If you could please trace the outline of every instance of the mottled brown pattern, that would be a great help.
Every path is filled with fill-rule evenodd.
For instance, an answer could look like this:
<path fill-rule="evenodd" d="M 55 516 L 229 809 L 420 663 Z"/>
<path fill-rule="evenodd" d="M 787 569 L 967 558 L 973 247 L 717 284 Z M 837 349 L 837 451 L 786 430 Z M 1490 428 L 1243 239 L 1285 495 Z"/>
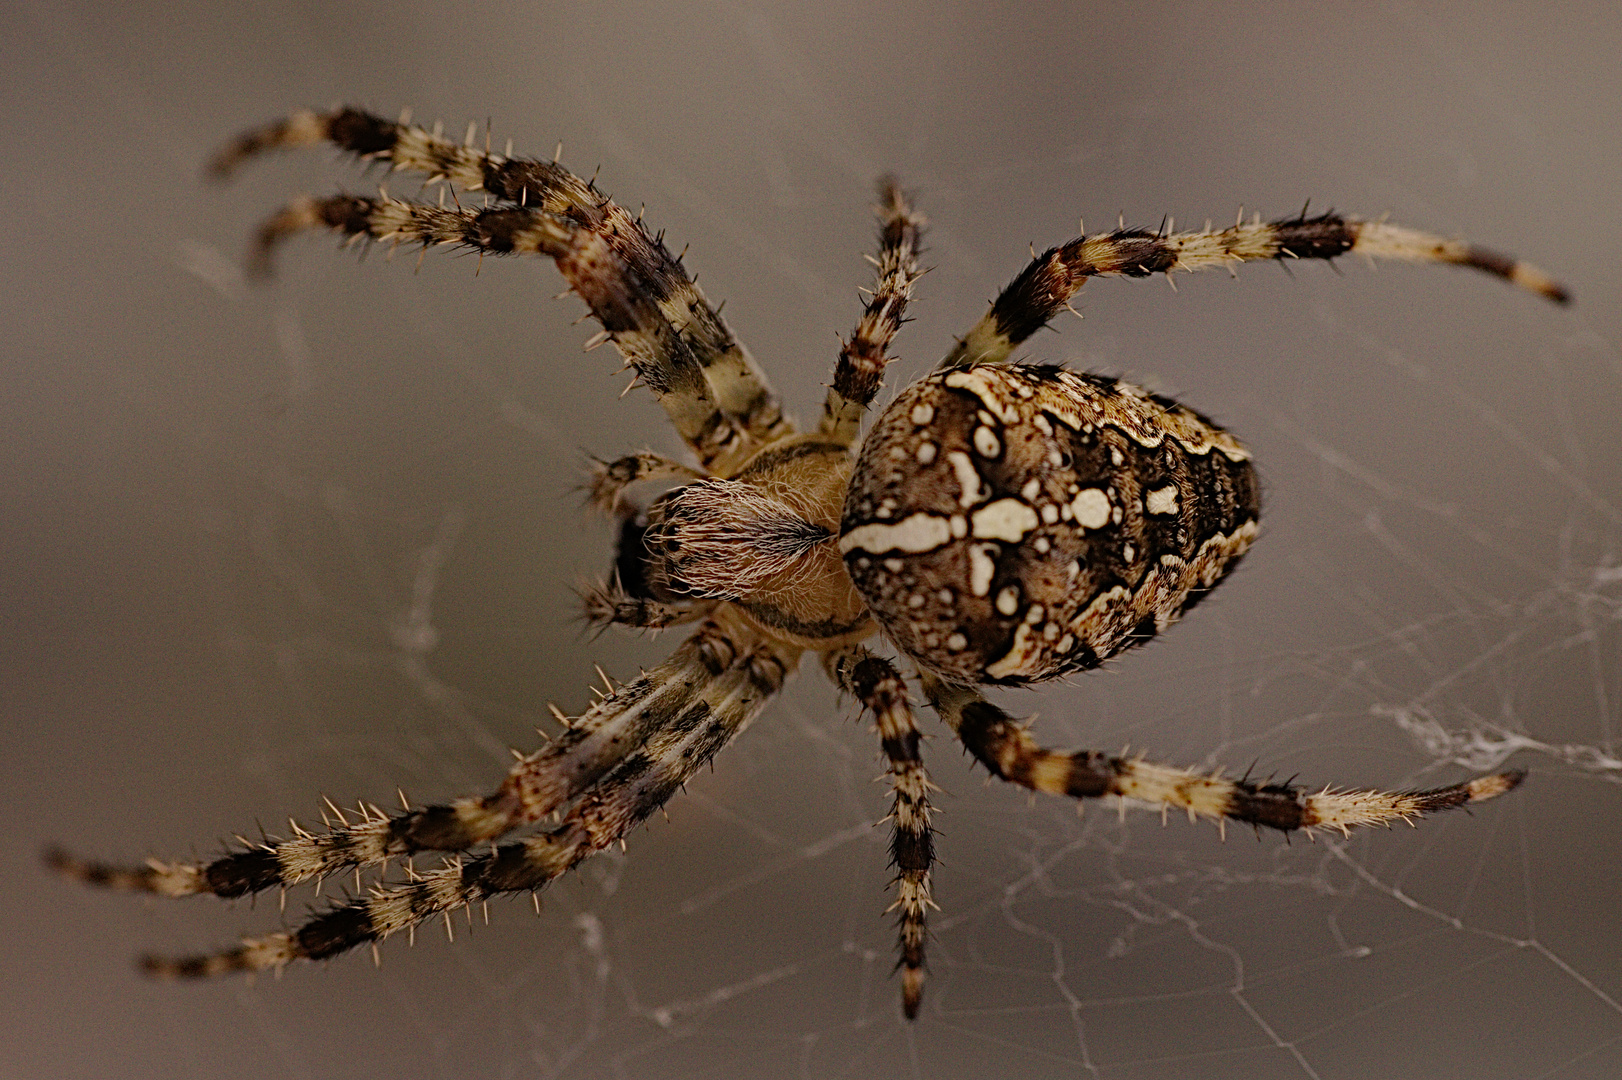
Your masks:
<path fill-rule="evenodd" d="M 1202 416 L 1116 380 L 1046 367 L 978 366 L 938 373 L 904 390 L 876 421 L 857 461 L 841 527 L 848 570 L 887 632 L 913 659 L 941 674 L 968 682 L 1029 684 L 1090 667 L 1163 629 L 1231 570 L 1250 543 L 1259 515 L 1259 484 L 1245 450 Z M 905 551 L 908 530 L 886 534 L 883 525 L 913 519 L 918 514 L 946 521 L 948 541 L 922 551 Z M 985 518 L 999 510 L 1010 523 L 999 533 Z"/>

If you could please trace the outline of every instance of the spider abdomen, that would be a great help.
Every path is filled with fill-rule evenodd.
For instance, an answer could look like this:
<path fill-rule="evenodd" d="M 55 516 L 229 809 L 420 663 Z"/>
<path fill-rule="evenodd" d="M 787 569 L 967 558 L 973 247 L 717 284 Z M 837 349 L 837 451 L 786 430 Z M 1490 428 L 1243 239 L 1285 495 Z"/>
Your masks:
<path fill-rule="evenodd" d="M 1053 367 L 980 365 L 939 372 L 907 388 L 878 418 L 862 447 L 846 497 L 839 541 L 847 569 L 874 615 L 897 645 L 929 669 L 962 682 L 1029 684 L 1084 669 L 1152 636 L 1178 618 L 1231 570 L 1256 536 L 1260 490 L 1248 451 L 1231 436 L 1194 411 L 1115 379 Z"/>

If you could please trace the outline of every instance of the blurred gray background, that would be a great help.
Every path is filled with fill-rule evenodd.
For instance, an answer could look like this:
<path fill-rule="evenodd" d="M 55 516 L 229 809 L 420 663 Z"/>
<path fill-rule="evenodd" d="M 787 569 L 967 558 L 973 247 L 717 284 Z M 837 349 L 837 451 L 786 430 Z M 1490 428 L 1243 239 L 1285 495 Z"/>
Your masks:
<path fill-rule="evenodd" d="M 0 620 L 4 850 L 0 1074 L 9 1077 L 1106 1077 L 1610 1077 L 1622 1072 L 1618 725 L 1622 720 L 1622 363 L 1617 352 L 1622 29 L 1612 4 L 1102 5 L 759 5 L 95 4 L 23 2 L 0 45 L 5 114 Z M 585 454 L 678 448 L 647 394 L 627 396 L 547 264 L 430 255 L 358 261 L 322 238 L 291 244 L 275 284 L 248 288 L 236 267 L 256 221 L 298 191 L 370 190 L 377 180 L 321 151 L 262 162 L 227 189 L 198 178 L 211 147 L 292 107 L 345 101 L 463 127 L 492 118 L 496 142 L 562 158 L 662 228 L 801 415 L 811 415 L 867 280 L 872 179 L 897 170 L 931 218 L 929 264 L 891 386 L 923 373 L 1028 255 L 1077 228 L 1293 213 L 1305 201 L 1473 238 L 1538 261 L 1576 289 L 1567 312 L 1481 277 L 1435 268 L 1316 265 L 1091 286 L 1031 355 L 1129 375 L 1217 417 L 1253 445 L 1267 485 L 1266 534 L 1238 575 L 1166 639 L 1072 685 L 1007 698 L 1051 741 L 1344 784 L 1433 785 L 1509 760 L 1534 774 L 1514 797 L 1421 827 L 1313 843 L 1130 815 L 985 786 L 942 730 L 927 748 L 943 809 L 930 987 L 918 1024 L 898 1018 L 876 740 L 814 668 L 661 819 L 550 892 L 538 921 L 523 898 L 448 945 L 438 933 L 276 979 L 154 986 L 131 971 L 139 950 L 192 950 L 279 925 L 276 901 L 163 903 L 70 888 L 37 864 L 50 840 L 105 858 L 206 854 L 231 833 L 318 817 L 319 799 L 434 799 L 489 789 L 554 701 L 578 711 L 595 662 L 625 677 L 675 643 L 581 634 L 571 588 L 604 566 L 610 529 L 582 512 L 575 489 Z"/>

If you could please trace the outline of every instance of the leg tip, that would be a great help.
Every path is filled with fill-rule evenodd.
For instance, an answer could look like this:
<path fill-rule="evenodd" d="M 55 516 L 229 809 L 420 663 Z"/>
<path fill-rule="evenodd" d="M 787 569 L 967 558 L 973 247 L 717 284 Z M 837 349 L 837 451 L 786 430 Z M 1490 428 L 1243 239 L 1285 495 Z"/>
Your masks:
<path fill-rule="evenodd" d="M 1523 769 L 1516 769 L 1477 778 L 1467 785 L 1471 802 L 1485 801 L 1507 793 L 1518 787 L 1526 779 L 1527 771 Z"/>
<path fill-rule="evenodd" d="M 922 968 L 904 968 L 903 973 L 903 1012 L 906 1019 L 910 1021 L 917 1018 L 921 1005 L 923 991 L 924 975 Z"/>

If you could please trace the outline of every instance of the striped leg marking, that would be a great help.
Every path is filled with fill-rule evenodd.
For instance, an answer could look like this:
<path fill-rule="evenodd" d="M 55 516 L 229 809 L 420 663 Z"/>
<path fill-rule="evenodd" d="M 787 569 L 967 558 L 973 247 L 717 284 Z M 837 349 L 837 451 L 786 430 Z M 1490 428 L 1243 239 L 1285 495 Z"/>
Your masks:
<path fill-rule="evenodd" d="M 1261 783 L 1182 769 L 1093 751 L 1059 752 L 1040 747 L 1023 726 L 971 688 L 949 684 L 927 674 L 922 677 L 928 698 L 969 752 L 995 776 L 1036 791 L 1086 798 L 1109 796 L 1186 812 L 1191 819 L 1233 820 L 1282 831 L 1326 829 L 1347 835 L 1353 827 L 1411 822 L 1418 817 L 1487 800 L 1510 791 L 1525 778 L 1522 770 L 1493 774 L 1443 788 L 1403 792 L 1323 789 L 1314 793 L 1291 784 Z"/>
<path fill-rule="evenodd" d="M 274 149 L 330 143 L 363 159 L 389 161 L 395 171 L 413 171 L 458 190 L 482 192 L 494 199 L 521 208 L 544 210 L 600 237 L 635 284 L 635 291 L 647 295 L 662 317 L 678 333 L 707 378 L 717 404 L 741 444 L 735 457 L 739 460 L 753 449 L 793 432 L 766 377 L 659 237 L 647 234 L 639 220 L 594 187 L 555 162 L 492 153 L 467 141 L 460 144 L 407 122 L 392 122 L 363 110 L 345 107 L 328 114 L 304 110 L 241 136 L 216 155 L 209 168 L 216 177 L 228 177 L 247 160 Z"/>
<path fill-rule="evenodd" d="M 987 313 L 943 360 L 942 368 L 1007 361 L 1015 348 L 1069 306 L 1069 300 L 1090 276 L 1146 277 L 1154 274 L 1232 266 L 1249 260 L 1330 259 L 1349 253 L 1407 261 L 1461 265 L 1492 274 L 1562 305 L 1570 302 L 1567 290 L 1535 266 L 1480 247 L 1396 225 L 1328 213 L 1308 218 L 1304 215 L 1270 222 L 1241 222 L 1227 229 L 1172 233 L 1133 229 L 1080 237 L 1037 256 L 1000 294 Z"/>
<path fill-rule="evenodd" d="M 604 237 L 545 210 L 507 206 L 475 210 L 452 209 L 390 198 L 339 195 L 323 198 L 301 197 L 265 222 L 256 239 L 255 266 L 268 266 L 271 252 L 291 234 L 325 227 L 349 236 L 393 244 L 452 245 L 494 255 L 523 254 L 549 256 L 605 329 L 587 348 L 610 340 L 660 401 L 675 428 L 708 469 L 731 460 L 741 450 L 739 435 L 717 406 L 711 387 L 684 335 L 666 319 L 655 300 L 628 269 Z"/>
<path fill-rule="evenodd" d="M 920 737 L 903 680 L 893 664 L 858 645 L 825 655 L 825 663 L 832 679 L 874 715 L 893 791 L 891 854 L 898 897 L 889 910 L 898 911 L 899 958 L 896 966 L 902 973 L 904 1015 L 914 1020 L 920 1008 L 924 983 L 928 908 L 937 907 L 930 896 L 930 872 L 933 861 L 933 837 L 929 793 L 932 787 L 921 758 Z"/>
<path fill-rule="evenodd" d="M 799 652 L 772 645 L 733 642 L 732 661 L 707 685 L 703 701 L 672 719 L 626 756 L 572 808 L 557 827 L 541 835 L 490 849 L 486 855 L 458 856 L 406 883 L 376 885 L 365 895 L 314 916 L 294 931 L 244 939 L 237 947 L 185 958 L 147 957 L 141 963 L 148 974 L 164 978 L 197 978 L 237 972 L 277 969 L 296 959 L 325 959 L 400 932 L 410 933 L 432 917 L 449 918 L 451 912 L 502 894 L 538 890 L 591 855 L 621 839 L 667 801 L 695 773 L 749 724 L 781 687 Z"/>
<path fill-rule="evenodd" d="M 177 897 L 204 893 L 232 899 L 274 887 L 287 887 L 352 868 L 381 865 L 423 851 L 462 851 L 496 839 L 515 828 L 534 823 L 592 787 L 657 732 L 715 711 L 728 691 L 720 678 L 731 667 L 738 648 L 714 623 L 706 624 L 665 662 L 635 680 L 618 687 L 576 719 L 557 715 L 567 729 L 547 746 L 520 759 L 497 791 L 482 798 L 467 798 L 390 815 L 374 805 L 360 804 L 356 822 L 333 806 L 340 823 L 314 833 L 291 821 L 291 837 L 267 841 L 204 863 L 165 863 L 153 860 L 141 867 L 125 867 L 82 860 L 57 850 L 46 857 L 55 869 L 86 884 Z"/>
<path fill-rule="evenodd" d="M 922 273 L 917 262 L 924 219 L 911 208 L 894 178 L 888 177 L 880 182 L 877 212 L 880 223 L 880 240 L 875 289 L 849 341 L 842 346 L 818 431 L 849 447 L 858 440 L 863 414 L 882 386 L 883 372 L 890 359 L 885 354 L 903 322 L 913 286 Z"/>

